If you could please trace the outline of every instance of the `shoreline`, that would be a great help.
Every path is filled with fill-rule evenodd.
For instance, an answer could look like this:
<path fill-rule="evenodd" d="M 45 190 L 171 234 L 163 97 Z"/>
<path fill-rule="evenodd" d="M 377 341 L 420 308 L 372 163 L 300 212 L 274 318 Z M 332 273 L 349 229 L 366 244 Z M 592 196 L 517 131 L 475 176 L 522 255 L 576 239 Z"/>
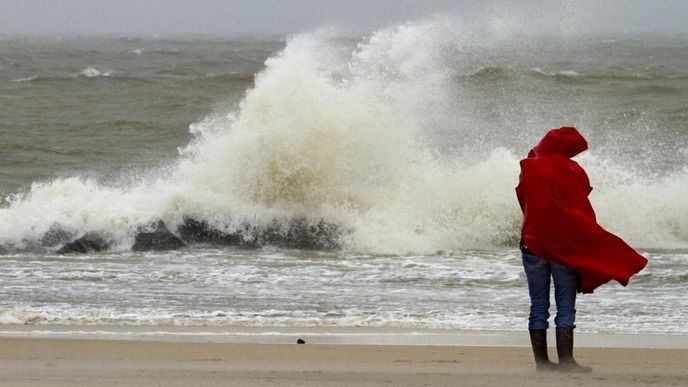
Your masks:
<path fill-rule="evenodd" d="M 304 339 L 307 343 L 326 345 L 371 345 L 473 347 L 530 347 L 527 330 L 511 331 L 392 328 L 313 326 L 191 326 L 115 325 L 0 325 L 0 340 L 14 339 L 79 340 L 145 342 L 251 344 L 293 344 L 298 339 Z M 688 350 L 688 335 L 665 334 L 592 333 L 576 332 L 576 347 L 583 348 L 674 349 Z M 554 329 L 549 329 L 549 342 L 554 343 Z"/>
<path fill-rule="evenodd" d="M 470 386 L 493 387 L 508 385 L 549 386 L 553 385 L 628 386 L 684 386 L 688 380 L 688 349 L 605 348 L 579 348 L 576 352 L 577 361 L 595 368 L 592 374 L 535 373 L 530 347 L 391 345 L 215 343 L 80 339 L 0 338 L 0 379 L 3 385 L 22 386 L 227 386 L 310 386 L 315 387 L 402 386 Z M 556 358 L 554 349 L 550 347 L 550 357 Z"/>

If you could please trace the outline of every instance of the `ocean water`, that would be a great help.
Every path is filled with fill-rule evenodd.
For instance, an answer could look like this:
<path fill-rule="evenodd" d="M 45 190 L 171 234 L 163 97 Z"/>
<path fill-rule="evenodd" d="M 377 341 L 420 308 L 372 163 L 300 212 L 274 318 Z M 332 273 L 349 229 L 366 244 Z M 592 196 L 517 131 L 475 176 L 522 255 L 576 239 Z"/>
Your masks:
<path fill-rule="evenodd" d="M 445 20 L 429 20 L 388 27 L 362 37 L 348 37 L 326 29 L 279 39 L 155 38 L 0 38 L 0 247 L 0 324 L 81 324 L 217 326 L 345 326 L 519 330 L 526 326 L 528 299 L 517 246 L 521 215 L 513 191 L 518 179 L 518 162 L 549 128 L 573 124 L 587 137 L 591 149 L 577 159 L 589 173 L 594 190 L 591 198 L 601 224 L 630 243 L 649 259 L 649 265 L 625 288 L 612 283 L 578 299 L 578 327 L 586 332 L 687 333 L 688 239 L 688 36 L 522 36 L 470 30 Z M 204 220 L 226 232 L 271 226 L 287 228 L 290 219 L 331 223 L 335 250 L 298 250 L 268 245 L 255 249 L 191 246 L 175 252 L 131 253 L 136 228 L 161 219 L 174 231 L 186 216 Z M 42 246 L 41 239 L 55 224 L 79 234 L 96 231 L 114 242 L 107 252 L 82 255 L 56 255 L 57 246 Z"/>

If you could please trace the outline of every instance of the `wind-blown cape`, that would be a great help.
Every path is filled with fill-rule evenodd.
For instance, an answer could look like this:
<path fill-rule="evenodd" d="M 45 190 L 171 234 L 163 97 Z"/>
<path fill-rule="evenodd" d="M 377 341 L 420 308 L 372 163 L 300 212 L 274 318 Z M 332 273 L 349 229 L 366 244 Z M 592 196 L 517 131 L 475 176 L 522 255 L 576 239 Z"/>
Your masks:
<path fill-rule="evenodd" d="M 568 266 L 579 273 L 578 292 L 591 293 L 599 286 L 613 279 L 626 286 L 630 278 L 645 267 L 648 261 L 622 240 L 597 224 L 595 214 L 588 197 L 592 189 L 587 175 L 581 166 L 570 158 L 587 149 L 587 142 L 573 126 L 550 130 L 541 141 L 529 152 L 528 157 L 520 161 L 521 173 L 516 192 L 524 217 L 522 229 L 522 244 L 528 251 L 542 258 Z"/>

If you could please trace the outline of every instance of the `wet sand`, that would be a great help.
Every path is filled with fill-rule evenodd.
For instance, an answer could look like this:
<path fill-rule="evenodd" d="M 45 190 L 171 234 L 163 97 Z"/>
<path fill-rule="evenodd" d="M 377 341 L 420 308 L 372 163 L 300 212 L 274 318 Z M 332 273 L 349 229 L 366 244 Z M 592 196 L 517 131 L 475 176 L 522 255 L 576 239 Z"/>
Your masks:
<path fill-rule="evenodd" d="M 0 385 L 15 386 L 302 386 L 505 386 L 587 385 L 592 386 L 688 386 L 688 349 L 606 348 L 578 348 L 577 355 L 579 362 L 595 367 L 590 375 L 576 375 L 535 373 L 529 347 L 389 345 L 276 344 L 168 342 L 121 340 L 32 338 L 6 338 L 0 338 Z"/>

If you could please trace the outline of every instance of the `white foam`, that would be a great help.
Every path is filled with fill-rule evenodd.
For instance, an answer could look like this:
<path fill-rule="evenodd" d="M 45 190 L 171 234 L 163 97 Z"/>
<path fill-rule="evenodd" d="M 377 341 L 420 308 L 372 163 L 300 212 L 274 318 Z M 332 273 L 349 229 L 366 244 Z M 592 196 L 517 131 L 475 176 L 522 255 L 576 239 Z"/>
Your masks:
<path fill-rule="evenodd" d="M 582 158 L 581 162 L 588 171 L 594 188 L 591 199 L 600 223 L 611 231 L 623 237 L 631 243 L 647 247 L 676 248 L 685 247 L 688 243 L 688 191 L 688 169 L 685 168 L 664 176 L 646 176 L 640 172 L 597 157 L 593 153 Z"/>
<path fill-rule="evenodd" d="M 21 83 L 22 82 L 30 82 L 35 80 L 39 78 L 38 77 L 37 75 L 33 75 L 35 76 L 31 76 L 22 78 L 13 79 L 13 82 Z"/>
<path fill-rule="evenodd" d="M 579 73 L 575 72 L 577 71 L 569 70 L 562 70 L 564 71 L 560 71 L 556 74 L 558 75 L 566 77 L 575 77 L 579 76 Z"/>
<path fill-rule="evenodd" d="M 100 77 L 109 77 L 112 73 L 112 71 L 108 71 L 102 72 L 91 66 L 88 66 L 80 71 L 77 75 L 89 78 Z"/>
<path fill-rule="evenodd" d="M 558 77 L 556 76 L 565 77 L 577 77 L 581 74 L 573 70 L 563 70 L 554 72 L 550 72 L 546 71 L 538 67 L 534 67 L 530 69 L 533 74 L 550 77 Z"/>

